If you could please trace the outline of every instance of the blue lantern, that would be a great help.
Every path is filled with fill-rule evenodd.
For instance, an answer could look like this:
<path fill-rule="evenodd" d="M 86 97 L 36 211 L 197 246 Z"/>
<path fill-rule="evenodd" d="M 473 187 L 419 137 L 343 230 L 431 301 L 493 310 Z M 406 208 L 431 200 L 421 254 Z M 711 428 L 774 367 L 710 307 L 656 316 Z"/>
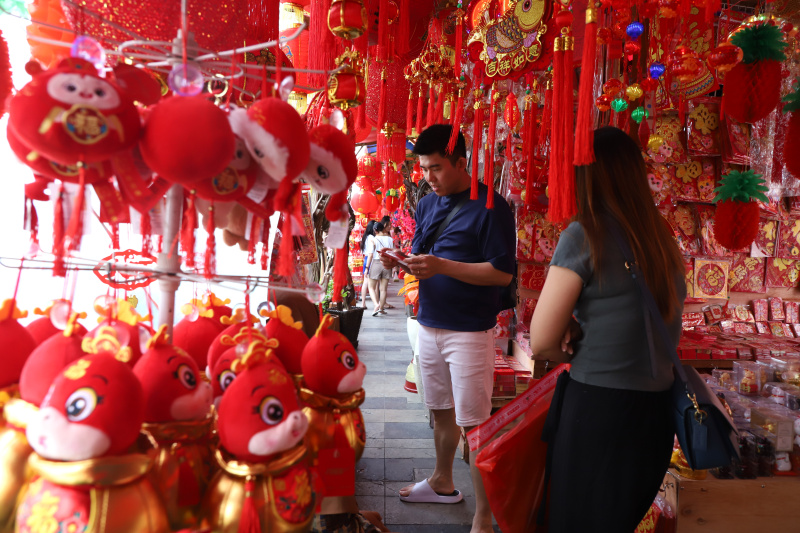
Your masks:
<path fill-rule="evenodd" d="M 651 77 L 655 79 L 659 79 L 664 73 L 666 69 L 665 65 L 659 62 L 655 62 L 650 65 L 649 70 Z"/>
<path fill-rule="evenodd" d="M 644 25 L 640 22 L 636 21 L 631 23 L 627 26 L 626 31 L 627 35 L 632 39 L 637 39 L 641 36 L 644 31 Z"/>

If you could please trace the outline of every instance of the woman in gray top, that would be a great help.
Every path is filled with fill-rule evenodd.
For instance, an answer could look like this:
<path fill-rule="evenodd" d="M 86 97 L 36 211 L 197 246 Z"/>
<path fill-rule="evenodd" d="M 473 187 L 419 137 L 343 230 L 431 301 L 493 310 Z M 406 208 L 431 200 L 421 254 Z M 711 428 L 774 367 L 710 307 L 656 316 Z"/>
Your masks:
<path fill-rule="evenodd" d="M 673 380 L 672 365 L 667 352 L 658 345 L 652 357 L 649 351 L 644 319 L 646 310 L 620 250 L 609 231 L 610 225 L 618 225 L 631 247 L 676 345 L 681 329 L 681 315 L 686 292 L 683 261 L 671 231 L 653 203 L 647 182 L 645 164 L 637 144 L 620 129 L 605 127 L 594 132 L 595 164 L 576 168 L 577 216 L 560 237 L 531 324 L 531 347 L 535 358 L 573 364 L 561 404 L 550 408 L 559 410 L 557 431 L 550 444 L 553 448 L 550 501 L 550 532 L 632 533 L 653 501 L 669 464 L 674 434 L 669 390 Z"/>

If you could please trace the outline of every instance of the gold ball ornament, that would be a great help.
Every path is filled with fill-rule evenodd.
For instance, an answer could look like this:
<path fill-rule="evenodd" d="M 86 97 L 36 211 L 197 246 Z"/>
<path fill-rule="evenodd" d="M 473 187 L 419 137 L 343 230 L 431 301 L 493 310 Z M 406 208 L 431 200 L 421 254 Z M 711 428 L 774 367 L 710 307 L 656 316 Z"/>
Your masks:
<path fill-rule="evenodd" d="M 634 83 L 629 86 L 625 89 L 625 93 L 629 101 L 634 101 L 642 97 L 644 93 L 643 89 L 638 83 Z"/>
<path fill-rule="evenodd" d="M 649 138 L 647 143 L 647 147 L 649 151 L 654 152 L 658 151 L 665 141 L 661 136 L 653 134 Z"/>

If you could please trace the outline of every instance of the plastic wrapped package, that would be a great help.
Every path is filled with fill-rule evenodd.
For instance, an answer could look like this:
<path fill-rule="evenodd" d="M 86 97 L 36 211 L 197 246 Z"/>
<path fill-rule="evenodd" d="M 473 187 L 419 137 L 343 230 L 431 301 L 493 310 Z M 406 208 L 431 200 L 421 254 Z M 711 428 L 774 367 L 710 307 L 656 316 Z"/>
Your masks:
<path fill-rule="evenodd" d="M 721 155 L 720 124 L 720 99 L 712 97 L 698 98 L 690 100 L 688 105 L 687 126 L 687 148 L 690 156 L 717 156 Z"/>

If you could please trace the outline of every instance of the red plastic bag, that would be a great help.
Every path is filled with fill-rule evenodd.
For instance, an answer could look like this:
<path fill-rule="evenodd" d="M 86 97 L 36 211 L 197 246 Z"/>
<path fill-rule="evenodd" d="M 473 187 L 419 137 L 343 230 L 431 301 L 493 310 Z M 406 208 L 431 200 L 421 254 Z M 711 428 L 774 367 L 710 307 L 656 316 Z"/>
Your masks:
<path fill-rule="evenodd" d="M 477 450 L 504 428 L 518 418 L 523 417 L 516 426 L 490 443 L 478 453 L 475 464 L 481 473 L 490 506 L 500 529 L 505 533 L 537 532 L 535 520 L 544 492 L 544 480 L 547 446 L 541 439 L 542 431 L 559 374 L 568 369 L 568 365 L 560 365 L 517 398 L 494 414 L 488 421 L 471 431 L 467 437 L 471 452 Z"/>

